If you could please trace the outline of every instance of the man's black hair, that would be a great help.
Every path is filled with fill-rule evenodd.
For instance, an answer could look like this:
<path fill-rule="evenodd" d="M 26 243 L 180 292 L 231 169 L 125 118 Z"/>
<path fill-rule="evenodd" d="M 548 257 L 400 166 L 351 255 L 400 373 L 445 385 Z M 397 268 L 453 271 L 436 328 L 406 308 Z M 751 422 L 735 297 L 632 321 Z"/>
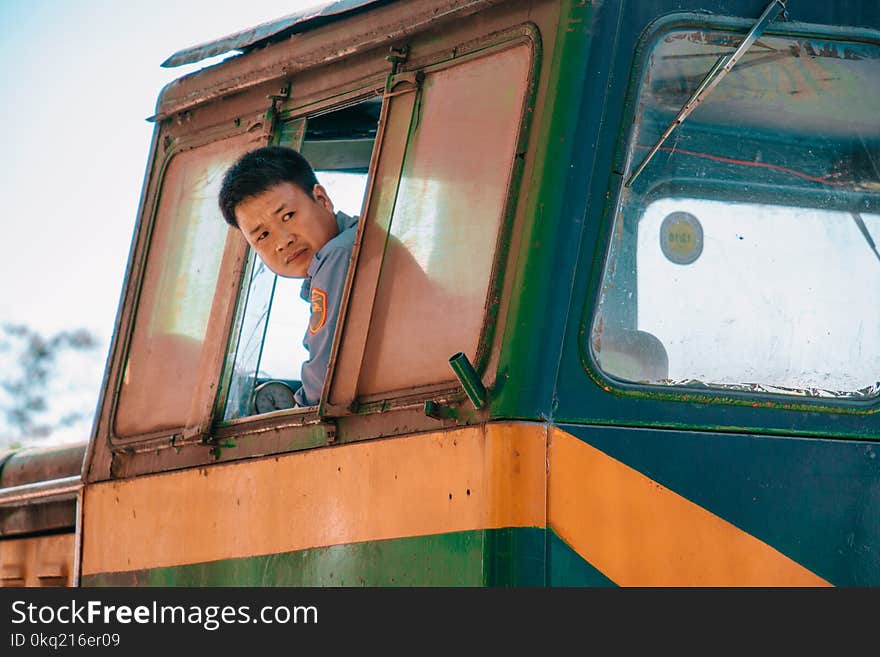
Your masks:
<path fill-rule="evenodd" d="M 245 199 L 256 196 L 278 184 L 288 182 L 297 186 L 313 198 L 313 188 L 318 182 L 311 165 L 301 154 L 292 148 L 281 146 L 266 146 L 249 152 L 240 157 L 225 173 L 218 199 L 221 211 L 226 222 L 233 227 L 238 227 L 235 211 L 236 207 Z"/>

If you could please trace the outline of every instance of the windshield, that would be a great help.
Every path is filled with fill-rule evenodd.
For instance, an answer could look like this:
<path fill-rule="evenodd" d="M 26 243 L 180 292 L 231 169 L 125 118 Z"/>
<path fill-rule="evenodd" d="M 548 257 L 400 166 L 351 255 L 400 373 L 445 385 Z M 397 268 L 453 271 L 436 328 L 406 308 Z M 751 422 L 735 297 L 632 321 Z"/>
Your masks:
<path fill-rule="evenodd" d="M 605 373 L 619 380 L 665 385 L 735 389 L 794 395 L 858 398 L 877 394 L 880 375 L 880 264 L 876 244 L 880 243 L 880 95 L 880 49 L 876 44 L 801 37 L 762 36 L 657 152 L 633 184 L 621 192 L 590 340 L 591 353 Z M 646 60 L 628 153 L 629 176 L 720 57 L 736 49 L 743 35 L 719 30 L 678 29 L 657 39 Z"/>

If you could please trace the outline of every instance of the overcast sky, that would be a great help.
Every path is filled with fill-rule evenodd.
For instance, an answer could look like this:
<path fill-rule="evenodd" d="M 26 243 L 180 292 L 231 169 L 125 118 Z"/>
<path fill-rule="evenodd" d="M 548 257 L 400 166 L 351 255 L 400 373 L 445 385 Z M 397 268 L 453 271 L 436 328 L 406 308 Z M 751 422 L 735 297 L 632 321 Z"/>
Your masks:
<path fill-rule="evenodd" d="M 145 119 L 154 113 L 156 98 L 165 84 L 201 65 L 164 69 L 159 65 L 174 52 L 325 2 L 321 0 L 208 0 L 115 2 L 108 0 L 0 0 L 0 89 L 3 101 L 0 105 L 0 196 L 2 203 L 0 254 L 0 323 L 25 323 L 46 334 L 82 327 L 92 330 L 101 339 L 99 367 L 58 376 L 75 376 L 83 400 L 96 398 L 115 317 L 153 128 Z"/>

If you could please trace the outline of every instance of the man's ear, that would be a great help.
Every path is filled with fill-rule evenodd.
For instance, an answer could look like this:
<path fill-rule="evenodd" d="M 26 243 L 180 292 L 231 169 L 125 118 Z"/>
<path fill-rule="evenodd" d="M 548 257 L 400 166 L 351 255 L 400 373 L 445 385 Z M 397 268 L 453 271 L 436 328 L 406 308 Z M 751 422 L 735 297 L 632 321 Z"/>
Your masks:
<path fill-rule="evenodd" d="M 329 211 L 334 213 L 334 207 L 332 201 L 327 193 L 326 189 L 321 184 L 316 184 L 313 188 L 312 195 L 316 203 L 317 203 Z"/>

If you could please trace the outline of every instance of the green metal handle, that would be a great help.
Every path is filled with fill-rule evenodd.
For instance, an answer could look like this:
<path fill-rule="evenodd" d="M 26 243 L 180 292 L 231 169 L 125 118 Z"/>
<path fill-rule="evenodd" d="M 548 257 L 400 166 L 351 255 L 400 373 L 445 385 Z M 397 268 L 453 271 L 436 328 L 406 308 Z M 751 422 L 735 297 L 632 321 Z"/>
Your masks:
<path fill-rule="evenodd" d="M 458 352 L 449 359 L 449 364 L 455 373 L 465 392 L 476 409 L 482 408 L 486 402 L 487 391 L 468 358 L 463 352 Z"/>

